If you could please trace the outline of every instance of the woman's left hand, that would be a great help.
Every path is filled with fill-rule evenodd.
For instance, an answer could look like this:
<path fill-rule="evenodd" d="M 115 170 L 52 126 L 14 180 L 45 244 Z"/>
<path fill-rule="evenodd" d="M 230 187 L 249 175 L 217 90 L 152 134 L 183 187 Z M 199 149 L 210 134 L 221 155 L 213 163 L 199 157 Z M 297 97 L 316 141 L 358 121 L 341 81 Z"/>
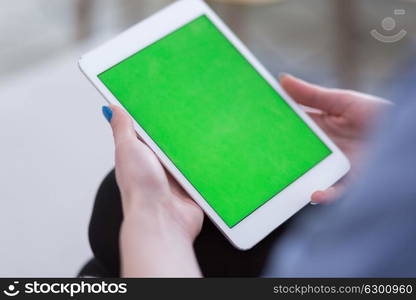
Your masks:
<path fill-rule="evenodd" d="M 115 144 L 115 163 L 116 179 L 122 195 L 123 209 L 125 217 L 143 210 L 151 209 L 163 214 L 169 224 L 181 233 L 193 240 L 197 235 L 201 229 L 203 218 L 203 212 L 199 207 L 187 194 L 164 168 L 158 159 L 148 146 L 138 139 L 129 116 L 122 108 L 112 105 L 110 108 L 112 112 L 111 125 L 113 132 Z"/>
<path fill-rule="evenodd" d="M 193 250 L 193 241 L 200 232 L 203 220 L 203 213 L 201 209 L 166 171 L 150 148 L 138 139 L 129 116 L 122 108 L 112 105 L 103 109 L 104 114 L 110 122 L 113 132 L 115 144 L 115 164 L 116 178 L 121 194 L 124 218 L 121 233 L 122 272 L 123 276 L 134 277 L 187 277 L 200 276 L 199 270 Z"/>

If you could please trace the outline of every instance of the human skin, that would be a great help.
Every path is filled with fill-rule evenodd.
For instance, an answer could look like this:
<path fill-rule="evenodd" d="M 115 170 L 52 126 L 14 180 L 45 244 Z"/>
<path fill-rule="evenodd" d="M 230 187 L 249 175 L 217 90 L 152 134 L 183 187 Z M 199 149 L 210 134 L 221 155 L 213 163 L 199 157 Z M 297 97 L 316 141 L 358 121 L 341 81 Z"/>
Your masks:
<path fill-rule="evenodd" d="M 203 220 L 203 212 L 163 167 L 153 152 L 138 138 L 133 128 L 131 119 L 123 109 L 117 106 L 111 105 L 112 117 L 110 123 L 114 134 L 116 177 L 121 194 L 124 218 L 121 229 L 120 240 L 122 273 L 123 277 L 200 277 L 201 273 L 194 252 L 193 243 L 201 228 Z M 310 84 L 284 73 L 279 79 L 283 88 L 295 101 L 303 106 L 308 113 L 349 158 L 354 169 L 359 163 L 368 129 L 372 122 L 382 109 L 388 106 L 389 102 L 379 98 L 351 91 L 325 88 Z M 315 203 L 327 203 L 334 200 L 341 193 L 343 186 L 339 184 L 324 191 L 315 191 L 310 200 Z"/>

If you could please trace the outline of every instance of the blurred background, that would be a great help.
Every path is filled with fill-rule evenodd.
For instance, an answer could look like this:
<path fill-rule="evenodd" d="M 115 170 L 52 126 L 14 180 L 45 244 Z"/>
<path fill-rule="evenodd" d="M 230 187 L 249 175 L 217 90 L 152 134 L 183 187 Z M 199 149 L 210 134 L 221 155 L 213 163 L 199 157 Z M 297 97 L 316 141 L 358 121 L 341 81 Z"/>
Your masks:
<path fill-rule="evenodd" d="M 102 178 L 113 166 L 113 149 L 110 129 L 99 112 L 105 101 L 77 69 L 77 57 L 172 2 L 168 0 L 0 0 L 0 264 L 0 277 L 47 276 L 75 276 L 80 267 L 91 256 L 87 236 L 87 228 L 95 193 Z M 404 97 L 415 97 L 416 61 L 416 1 L 381 0 L 212 0 L 207 1 L 274 75 L 287 72 L 322 85 L 352 89 L 374 94 L 398 102 Z M 378 41 L 370 33 L 373 29 L 386 36 L 393 36 L 405 29 L 405 37 L 393 43 Z"/>

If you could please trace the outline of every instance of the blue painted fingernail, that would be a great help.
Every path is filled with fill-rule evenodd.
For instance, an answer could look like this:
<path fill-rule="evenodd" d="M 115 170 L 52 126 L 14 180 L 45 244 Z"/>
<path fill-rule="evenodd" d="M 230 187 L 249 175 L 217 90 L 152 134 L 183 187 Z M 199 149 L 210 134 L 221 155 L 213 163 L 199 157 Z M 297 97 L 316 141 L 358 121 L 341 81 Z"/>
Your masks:
<path fill-rule="evenodd" d="M 105 118 L 106 118 L 109 123 L 111 123 L 111 121 L 113 114 L 112 110 L 107 106 L 103 106 L 102 109 L 103 114 Z"/>

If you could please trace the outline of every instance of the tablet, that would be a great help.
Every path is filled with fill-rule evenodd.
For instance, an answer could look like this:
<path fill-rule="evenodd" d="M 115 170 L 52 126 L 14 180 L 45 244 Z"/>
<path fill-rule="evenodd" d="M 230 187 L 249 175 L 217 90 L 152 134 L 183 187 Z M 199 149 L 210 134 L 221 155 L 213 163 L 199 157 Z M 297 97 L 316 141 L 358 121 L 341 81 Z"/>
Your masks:
<path fill-rule="evenodd" d="M 109 103 L 122 106 L 132 117 L 137 133 L 155 153 L 166 168 L 201 207 L 207 215 L 233 244 L 240 249 L 249 249 L 308 203 L 313 192 L 328 188 L 349 170 L 348 160 L 334 144 L 306 114 L 288 97 L 275 80 L 241 42 L 202 0 L 183 0 L 174 3 L 146 20 L 136 25 L 102 46 L 81 57 L 79 64 L 83 72 Z"/>

